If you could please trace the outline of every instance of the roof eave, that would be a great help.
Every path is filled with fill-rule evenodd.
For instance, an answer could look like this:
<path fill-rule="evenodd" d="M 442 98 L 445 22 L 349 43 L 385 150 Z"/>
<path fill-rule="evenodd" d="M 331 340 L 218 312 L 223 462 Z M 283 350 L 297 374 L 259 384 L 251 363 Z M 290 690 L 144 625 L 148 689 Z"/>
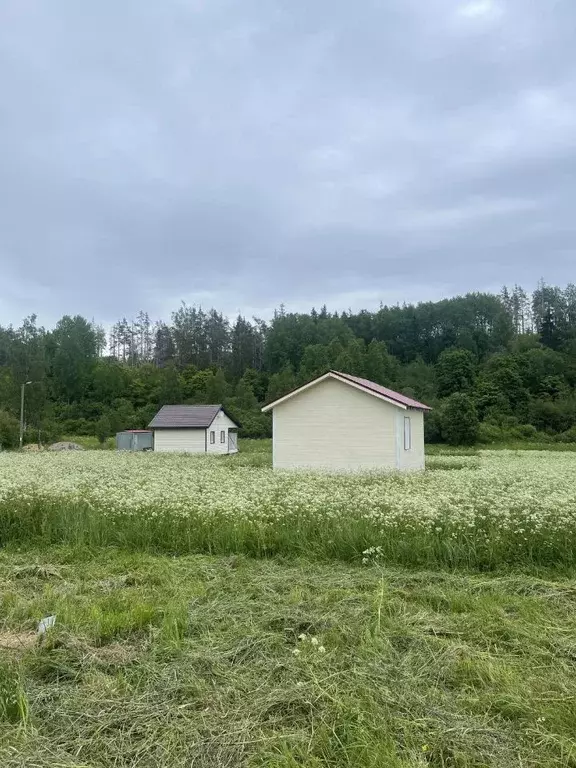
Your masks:
<path fill-rule="evenodd" d="M 275 407 L 299 393 L 331 377 L 331 373 L 330 371 L 307 383 L 292 390 L 281 397 L 266 405 L 261 408 L 261 412 L 265 413 L 271 410 Z"/>

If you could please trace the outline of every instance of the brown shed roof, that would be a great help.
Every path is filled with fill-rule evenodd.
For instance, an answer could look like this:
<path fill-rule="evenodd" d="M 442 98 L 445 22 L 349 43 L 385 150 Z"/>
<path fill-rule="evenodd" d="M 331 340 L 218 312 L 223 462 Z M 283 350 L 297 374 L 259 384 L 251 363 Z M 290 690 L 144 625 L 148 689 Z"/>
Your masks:
<path fill-rule="evenodd" d="M 150 429 L 175 428 L 208 428 L 218 413 L 222 409 L 222 405 L 219 404 L 215 405 L 164 405 L 148 425 Z"/>
<path fill-rule="evenodd" d="M 402 394 L 365 379 L 345 373 L 334 371 L 330 372 L 339 377 L 350 381 L 362 387 L 408 407 L 424 410 L 431 410 L 430 407 Z"/>

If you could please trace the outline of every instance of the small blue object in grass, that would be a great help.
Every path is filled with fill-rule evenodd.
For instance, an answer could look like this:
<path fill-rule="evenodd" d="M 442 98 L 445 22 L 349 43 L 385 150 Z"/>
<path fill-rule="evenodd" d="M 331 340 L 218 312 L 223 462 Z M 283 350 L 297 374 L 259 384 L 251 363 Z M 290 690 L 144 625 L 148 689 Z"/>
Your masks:
<path fill-rule="evenodd" d="M 52 615 L 42 619 L 38 624 L 37 633 L 41 635 L 46 633 L 46 631 L 54 626 L 56 621 L 56 615 Z"/>

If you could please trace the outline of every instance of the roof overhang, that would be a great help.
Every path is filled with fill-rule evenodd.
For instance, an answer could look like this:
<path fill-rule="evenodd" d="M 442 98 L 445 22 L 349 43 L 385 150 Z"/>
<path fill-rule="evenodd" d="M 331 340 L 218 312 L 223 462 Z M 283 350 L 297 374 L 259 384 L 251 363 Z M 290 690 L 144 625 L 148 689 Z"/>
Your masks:
<path fill-rule="evenodd" d="M 241 429 L 241 424 L 238 423 L 222 405 L 218 413 L 214 417 L 212 421 L 206 428 L 207 429 L 212 426 L 217 417 L 220 412 L 224 413 L 231 422 L 236 426 L 232 427 L 236 429 Z"/>

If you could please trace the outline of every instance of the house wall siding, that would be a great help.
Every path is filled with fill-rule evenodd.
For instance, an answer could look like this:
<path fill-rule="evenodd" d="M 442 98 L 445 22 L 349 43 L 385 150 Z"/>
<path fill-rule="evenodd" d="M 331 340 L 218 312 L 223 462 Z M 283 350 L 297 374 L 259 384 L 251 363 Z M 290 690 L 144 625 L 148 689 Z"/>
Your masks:
<path fill-rule="evenodd" d="M 210 454 L 223 454 L 234 453 L 238 450 L 229 451 L 229 446 L 228 433 L 230 429 L 237 429 L 236 424 L 221 410 L 216 416 L 207 431 L 208 440 L 207 445 L 207 452 Z M 215 432 L 215 444 L 210 444 L 210 432 Z M 225 443 L 220 443 L 220 435 L 221 431 L 225 431 Z"/>
<path fill-rule="evenodd" d="M 189 428 L 187 429 L 158 429 L 154 430 L 154 450 L 157 452 L 172 452 L 205 453 L 206 430 L 202 428 L 194 429 Z"/>
<path fill-rule="evenodd" d="M 424 431 L 424 415 L 422 411 L 411 409 L 406 411 L 398 412 L 397 421 L 397 442 L 399 449 L 399 469 L 409 471 L 423 470 L 425 466 Z M 404 421 L 405 417 L 410 418 L 411 428 L 411 448 L 407 451 L 404 446 Z"/>
<path fill-rule="evenodd" d="M 273 409 L 273 459 L 275 468 L 306 468 L 355 471 L 373 469 L 397 469 L 396 422 L 397 407 L 330 377 L 279 405 Z"/>

